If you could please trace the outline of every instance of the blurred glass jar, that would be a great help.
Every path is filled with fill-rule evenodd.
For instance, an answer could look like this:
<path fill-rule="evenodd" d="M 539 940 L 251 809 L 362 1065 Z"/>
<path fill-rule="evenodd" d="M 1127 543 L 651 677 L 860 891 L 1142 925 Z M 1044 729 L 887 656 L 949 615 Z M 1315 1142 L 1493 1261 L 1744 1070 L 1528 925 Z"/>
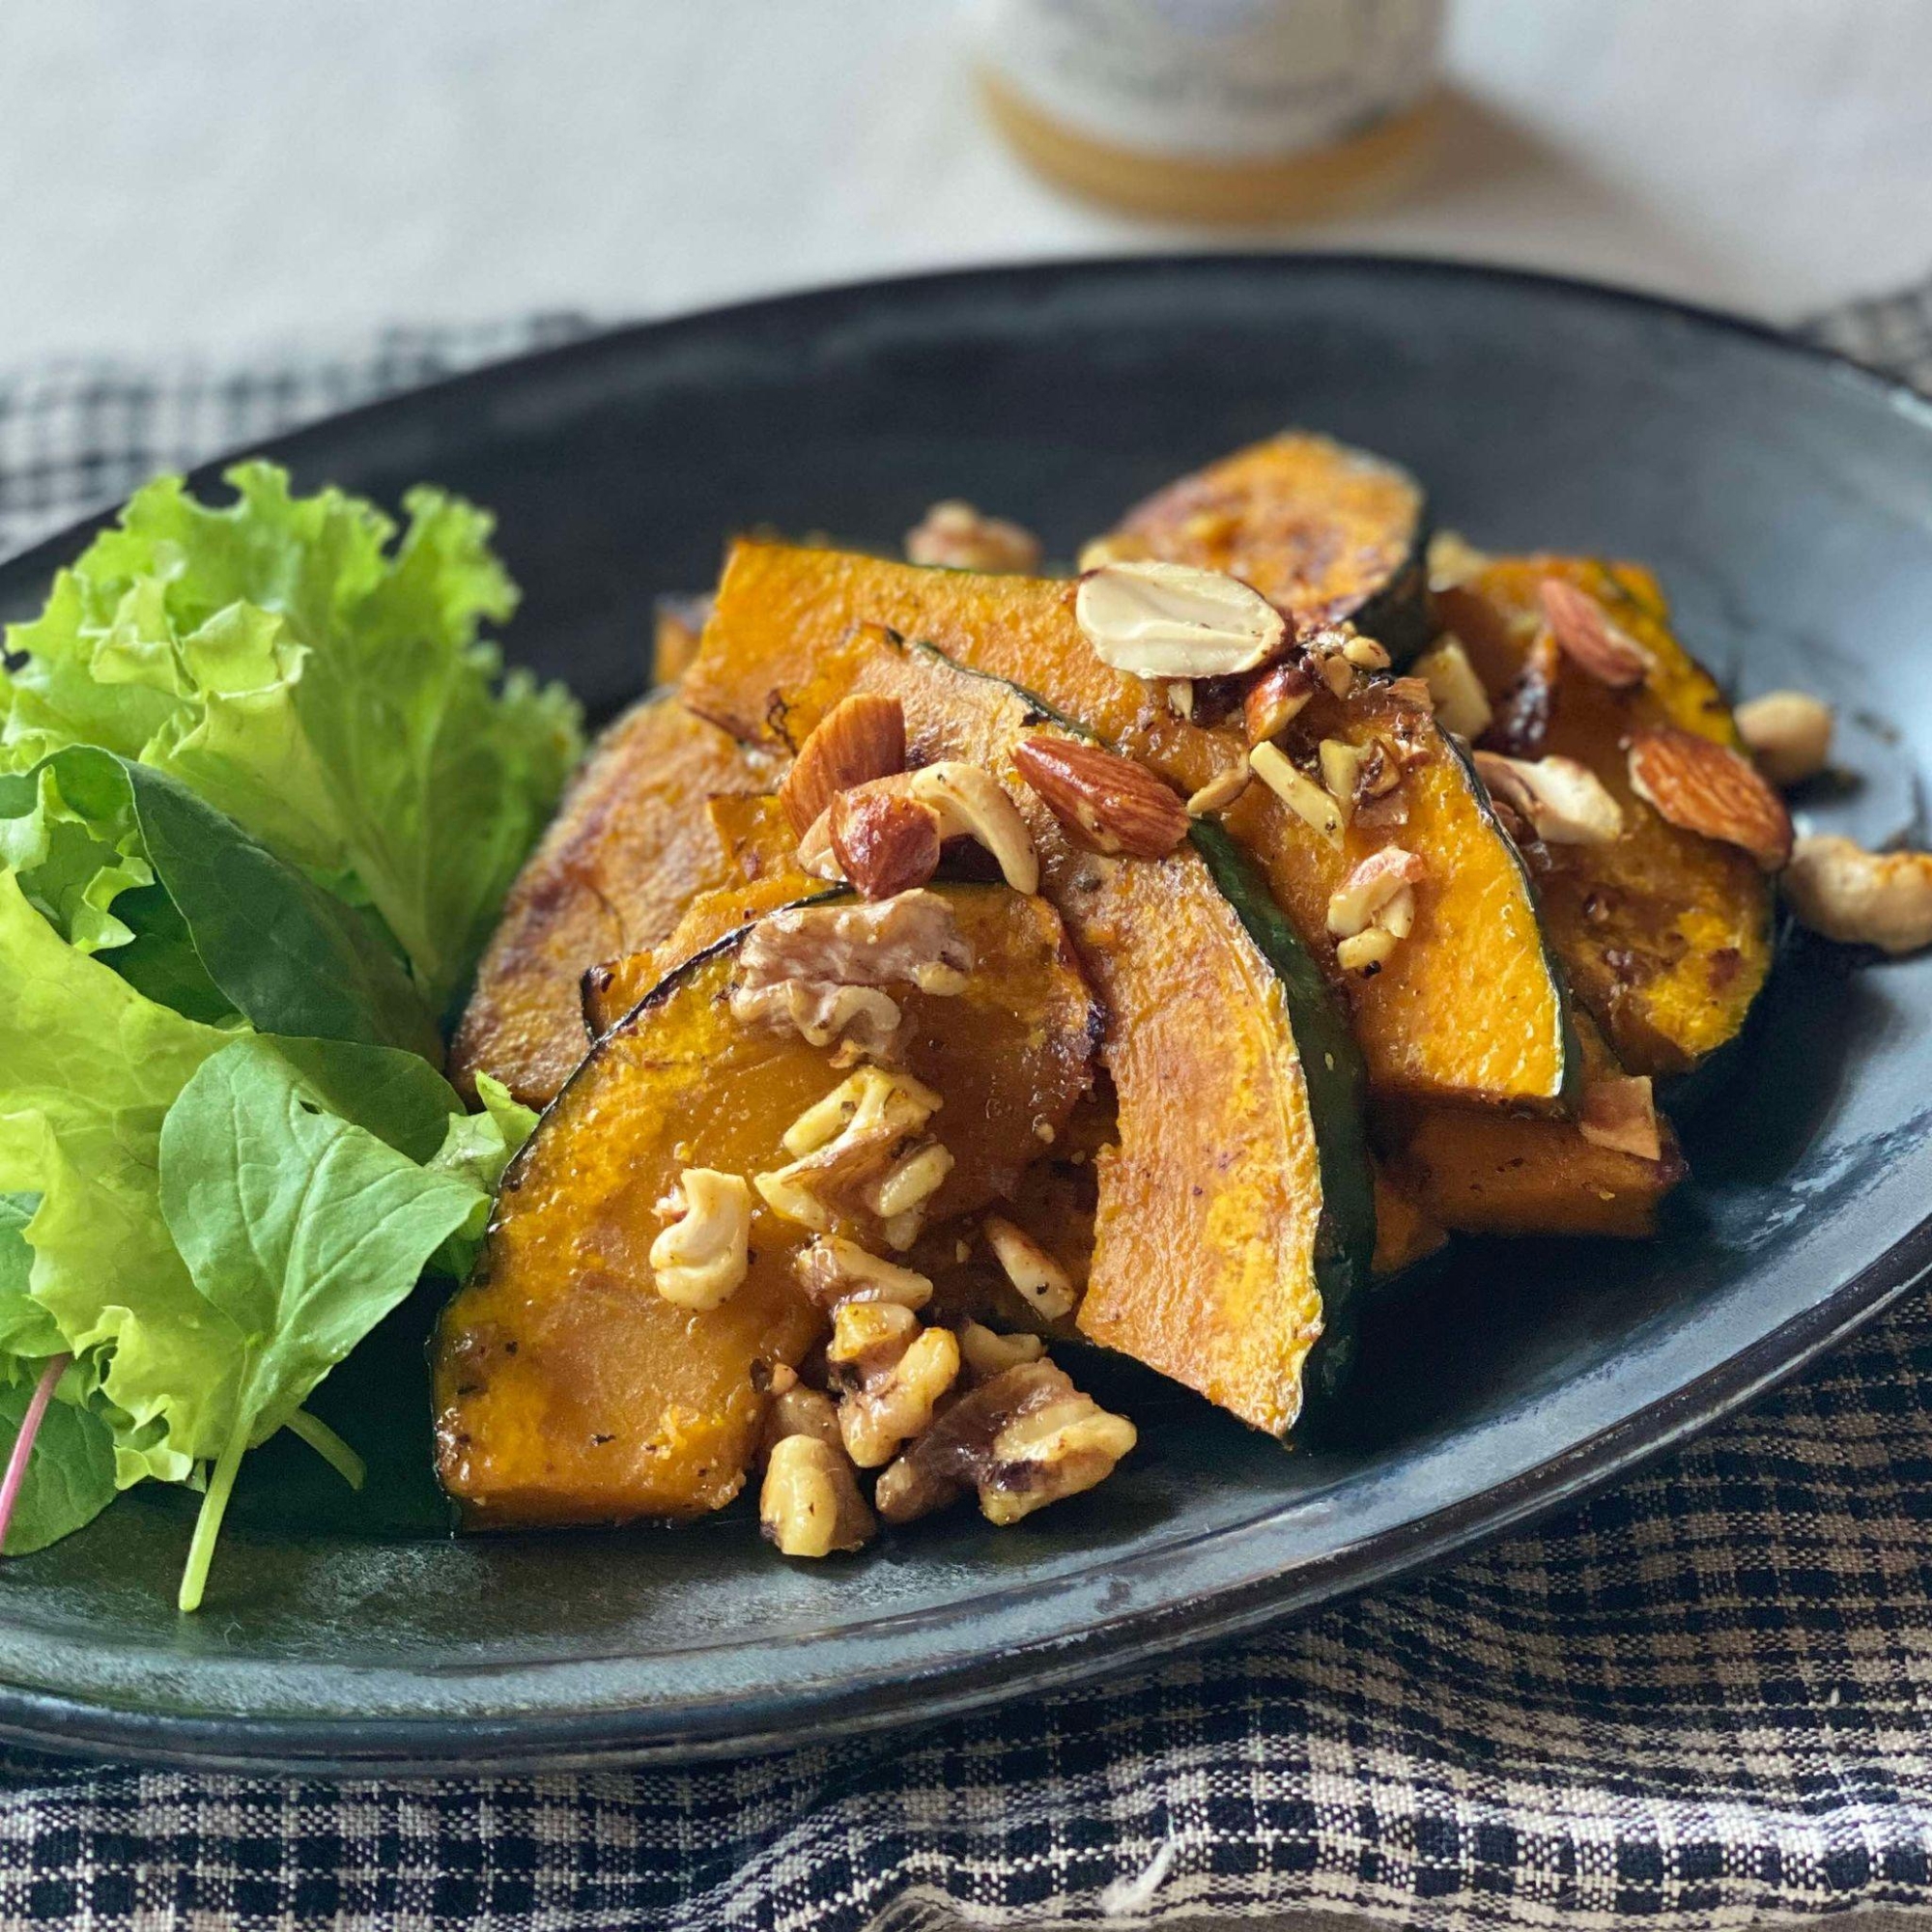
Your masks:
<path fill-rule="evenodd" d="M 1444 0 L 980 0 L 980 75 L 990 114 L 1016 150 L 1042 174 L 1077 191 L 1146 213 L 1191 220 L 1256 222 L 1319 214 L 1394 190 L 1426 157 L 1430 97 L 1439 55 Z"/>

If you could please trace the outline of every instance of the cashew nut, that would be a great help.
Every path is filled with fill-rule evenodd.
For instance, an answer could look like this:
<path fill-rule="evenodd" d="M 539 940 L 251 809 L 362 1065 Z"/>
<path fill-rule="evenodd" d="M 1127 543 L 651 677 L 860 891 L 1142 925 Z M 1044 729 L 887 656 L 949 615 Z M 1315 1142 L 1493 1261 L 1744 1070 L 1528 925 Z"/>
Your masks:
<path fill-rule="evenodd" d="M 1932 946 L 1932 853 L 1915 851 L 1876 854 L 1837 836 L 1808 836 L 1798 839 L 1782 886 L 1801 924 L 1842 943 L 1870 945 L 1895 956 Z"/>
<path fill-rule="evenodd" d="M 680 1216 L 655 1237 L 648 1256 L 657 1293 L 675 1305 L 699 1312 L 722 1305 L 744 1280 L 748 1269 L 751 1190 L 742 1177 L 706 1168 L 684 1169 L 673 1201 Z"/>
<path fill-rule="evenodd" d="M 1809 695 L 1790 690 L 1776 690 L 1739 705 L 1735 714 L 1739 730 L 1761 773 L 1775 784 L 1787 788 L 1818 774 L 1827 764 L 1833 725 L 1833 708 Z"/>

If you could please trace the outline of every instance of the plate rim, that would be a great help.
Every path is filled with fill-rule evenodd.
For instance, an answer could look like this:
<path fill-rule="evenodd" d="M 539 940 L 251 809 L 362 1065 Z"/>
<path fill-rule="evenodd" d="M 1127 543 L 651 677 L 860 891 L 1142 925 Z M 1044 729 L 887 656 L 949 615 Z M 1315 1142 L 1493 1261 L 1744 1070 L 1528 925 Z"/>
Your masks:
<path fill-rule="evenodd" d="M 858 1681 L 829 1701 L 821 1687 L 480 1718 L 451 1712 L 412 1718 L 281 1717 L 167 1710 L 0 1683 L 0 1740 L 62 1753 L 219 1771 L 429 1777 L 466 1773 L 576 1769 L 748 1754 L 796 1744 L 804 1728 L 820 1737 L 868 1734 L 986 1709 L 1021 1691 L 1051 1691 L 1244 1634 L 1321 1604 L 1405 1579 L 1574 1505 L 1660 1457 L 1805 1368 L 1932 1275 L 1932 1210 L 1880 1255 L 1791 1319 L 1666 1394 L 1495 1485 L 1283 1573 L 1223 1584 L 1185 1604 L 1138 1608 L 1087 1624 L 1078 1634 Z M 1763 322 L 1666 295 L 1548 271 L 1436 257 L 1340 251 L 1222 250 L 1056 258 L 823 284 L 612 327 L 498 358 L 328 414 L 195 464 L 188 480 L 205 489 L 245 455 L 299 462 L 304 444 L 431 397 L 460 397 L 709 328 L 798 316 L 807 328 L 840 304 L 915 301 L 980 286 L 1018 293 L 1059 281 L 1306 270 L 1515 286 L 1679 319 L 1826 371 L 1932 428 L 1932 404 L 1910 384 Z M 7 576 L 59 567 L 116 517 L 118 499 L 0 556 Z"/>

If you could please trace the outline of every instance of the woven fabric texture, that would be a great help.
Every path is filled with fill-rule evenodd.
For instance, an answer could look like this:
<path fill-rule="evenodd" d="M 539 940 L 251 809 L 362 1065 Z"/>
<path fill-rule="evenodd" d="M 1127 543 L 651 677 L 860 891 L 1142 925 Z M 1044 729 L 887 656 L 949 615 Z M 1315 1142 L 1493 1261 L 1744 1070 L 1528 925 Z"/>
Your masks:
<path fill-rule="evenodd" d="M 1180 1924 L 1325 1908 L 1419 1927 L 1602 1926 L 1633 1918 L 1686 1931 L 1861 1907 L 1932 1904 L 1932 1314 L 1918 1298 L 1802 1378 L 1613 1493 L 1438 1575 L 1139 1675 L 892 1739 L 831 1744 L 692 1770 L 473 1779 L 428 1786 L 274 1780 L 0 1756 L 0 1921 L 146 1932 L 335 1927 L 595 1932 L 637 1925 L 703 1932 Z M 359 355 L 286 361 L 233 375 L 68 367 L 0 384 L 0 548 L 10 548 L 169 466 L 513 348 L 573 332 L 564 317 L 504 330 L 393 333 Z M 1932 378 L 1932 298 L 1921 293 L 1832 319 L 1818 330 L 1839 347 Z"/>

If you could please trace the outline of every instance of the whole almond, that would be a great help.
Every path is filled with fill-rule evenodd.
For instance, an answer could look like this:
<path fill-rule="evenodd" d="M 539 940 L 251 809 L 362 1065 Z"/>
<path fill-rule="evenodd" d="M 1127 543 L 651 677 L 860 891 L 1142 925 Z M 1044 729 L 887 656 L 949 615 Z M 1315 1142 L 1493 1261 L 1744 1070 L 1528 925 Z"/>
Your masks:
<path fill-rule="evenodd" d="M 801 838 L 838 793 L 869 781 L 898 773 L 905 768 L 905 729 L 903 708 L 898 699 L 868 694 L 856 694 L 839 700 L 808 736 L 779 790 L 779 799 L 795 835 Z"/>
<path fill-rule="evenodd" d="M 1025 781 L 1077 841 L 1102 854 L 1157 860 L 1173 852 L 1187 834 L 1189 822 L 1185 804 L 1165 782 L 1138 763 L 1094 745 L 1037 734 L 1022 739 L 1013 759 Z"/>
<path fill-rule="evenodd" d="M 942 844 L 939 817 L 928 805 L 892 790 L 872 786 L 839 793 L 828 808 L 830 845 L 847 881 L 867 900 L 885 899 L 928 883 L 938 867 Z"/>
<path fill-rule="evenodd" d="M 1643 683 L 1654 664 L 1650 652 L 1612 622 L 1597 599 L 1564 580 L 1552 577 L 1542 580 L 1538 589 L 1546 617 L 1561 650 L 1582 669 L 1607 686 L 1624 690 Z"/>
<path fill-rule="evenodd" d="M 1780 870 L 1792 855 L 1793 828 L 1785 805 L 1763 776 L 1746 759 L 1704 737 L 1671 726 L 1652 726 L 1634 732 L 1629 743 L 1628 765 L 1632 789 L 1671 824 L 1707 838 L 1742 847 L 1767 871 Z"/>

